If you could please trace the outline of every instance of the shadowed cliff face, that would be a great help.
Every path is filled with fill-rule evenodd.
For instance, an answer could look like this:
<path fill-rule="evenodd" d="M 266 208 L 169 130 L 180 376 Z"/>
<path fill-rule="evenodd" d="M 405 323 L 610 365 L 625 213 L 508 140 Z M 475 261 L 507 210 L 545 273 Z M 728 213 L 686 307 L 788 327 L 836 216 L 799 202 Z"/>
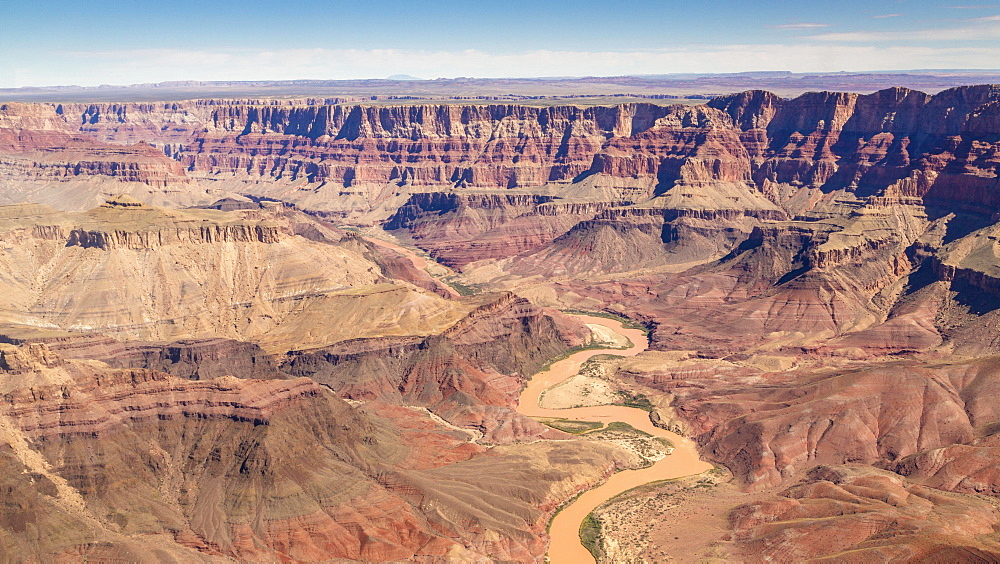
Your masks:
<path fill-rule="evenodd" d="M 224 560 L 323 559 L 442 561 L 450 558 L 534 561 L 544 553 L 546 519 L 561 502 L 622 466 L 635 464 L 627 453 L 605 444 L 548 442 L 489 448 L 469 440 L 476 436 L 494 444 L 561 434 L 513 412 L 523 376 L 578 337 L 576 327 L 555 323 L 527 302 L 508 294 L 489 299 L 447 330 L 412 347 L 405 339 L 360 340 L 289 356 L 283 373 L 276 357 L 251 344 L 219 339 L 166 344 L 122 342 L 93 335 L 47 336 L 21 328 L 22 337 L 3 336 L 0 346 L 0 464 L 12 470 L 3 484 L 8 493 L 0 535 L 6 549 L 37 558 L 219 558 Z M 351 407 L 335 396 L 366 399 L 362 407 Z M 43 543 L 31 541 L 34 529 L 53 534 Z M 53 350 L 90 360 L 66 360 Z"/>
<path fill-rule="evenodd" d="M 995 86 L 958 87 L 933 96 L 897 87 L 868 95 L 841 93 L 809 93 L 788 101 L 759 90 L 722 97 L 698 107 L 628 104 L 616 107 L 557 107 L 430 105 L 394 106 L 292 105 L 278 101 L 204 100 L 180 103 L 80 104 L 53 105 L 5 104 L 3 108 L 4 153 L 40 150 L 55 154 L 65 150 L 64 136 L 134 147 L 138 141 L 153 142 L 188 171 L 240 173 L 271 178 L 293 177 L 348 185 L 362 183 L 511 189 L 570 182 L 595 173 L 630 179 L 652 178 L 654 194 L 669 190 L 673 184 L 705 181 L 750 182 L 767 194 L 767 186 L 794 183 L 803 187 L 879 191 L 914 172 L 941 174 L 941 164 L 965 158 L 988 166 L 991 153 L 972 140 L 988 137 L 998 126 Z M 965 162 L 966 172 L 978 165 Z"/>
<path fill-rule="evenodd" d="M 146 142 L 134 142 L 128 145 L 99 141 L 79 131 L 79 123 L 68 119 L 50 105 L 0 104 L 0 204 L 31 202 L 56 205 L 62 209 L 84 209 L 100 203 L 108 193 L 135 193 L 150 202 L 180 204 L 199 203 L 210 197 L 186 176 L 183 166 Z M 102 187 L 114 186 L 102 193 Z"/>
<path fill-rule="evenodd" d="M 759 241 L 760 234 L 789 229 L 774 222 L 793 220 L 814 222 L 815 241 L 833 240 L 812 257 L 802 254 L 795 260 L 824 266 L 865 255 L 865 245 L 886 246 L 889 240 L 861 241 L 856 232 L 869 228 L 854 216 L 888 215 L 901 235 L 893 245 L 899 255 L 913 243 L 930 220 L 945 219 L 948 240 L 985 225 L 997 205 L 993 123 L 997 121 L 997 88 L 987 86 L 953 89 L 934 96 L 896 88 L 872 94 L 814 93 L 786 101 L 764 92 L 751 92 L 715 99 L 702 108 L 671 108 L 646 127 L 609 137 L 587 173 L 538 195 L 416 194 L 389 219 L 388 227 L 408 229 L 417 243 L 448 264 L 463 267 L 474 260 L 516 258 L 506 270 L 522 274 L 569 276 L 659 268 L 680 269 L 721 259 Z"/>
<path fill-rule="evenodd" d="M 645 321 L 652 329 L 652 349 L 687 354 L 691 360 L 618 374 L 630 389 L 638 384 L 671 404 L 661 419 L 696 436 L 706 457 L 728 466 L 742 488 L 756 491 L 793 486 L 779 497 L 730 512 L 731 542 L 742 557 L 753 560 L 792 554 L 802 558 L 832 557 L 850 549 L 863 558 L 994 558 L 998 547 L 991 528 L 993 507 L 968 497 L 934 491 L 997 495 L 995 414 L 988 398 L 995 396 L 1000 251 L 997 245 L 997 87 L 952 89 L 933 97 L 899 88 L 868 95 L 817 93 L 786 101 L 759 91 L 713 100 L 707 110 L 673 114 L 629 138 L 611 137 L 591 177 L 632 175 L 647 188 L 646 199 L 625 206 L 606 197 L 557 235 L 542 210 L 563 203 L 557 200 L 485 204 L 458 196 L 429 205 L 434 195 L 414 195 L 389 226 L 408 229 L 419 245 L 465 271 L 468 280 L 515 289 L 544 304 L 604 308 Z M 830 477 L 809 472 L 818 465 L 858 464 L 861 474 Z M 523 247 L 501 251 L 505 229 Z M 836 527 L 842 542 L 826 542 L 829 527 Z M 544 236 L 529 239 L 531 219 Z M 900 542 L 878 542 L 889 534 Z"/>
<path fill-rule="evenodd" d="M 992 135 L 998 125 L 997 90 L 993 86 L 959 87 L 933 96 L 897 87 L 867 95 L 811 92 L 789 101 L 759 90 L 722 97 L 698 107 L 639 104 L 585 108 L 566 106 L 541 108 L 512 105 L 468 105 L 356 106 L 301 102 L 204 100 L 179 103 L 4 105 L 0 122 L 2 155 L 48 154 L 4 168 L 14 177 L 50 177 L 50 160 L 77 163 L 73 173 L 167 186 L 188 177 L 216 179 L 213 185 L 289 199 L 313 210 L 365 221 L 388 217 L 413 191 L 462 190 L 537 190 L 562 198 L 635 204 L 662 195 L 656 206 L 679 210 L 730 210 L 761 214 L 819 212 L 841 200 L 877 195 L 894 200 L 923 197 L 941 207 L 965 206 L 971 212 L 993 204 L 989 181 L 994 168 Z M 118 147 L 123 160 L 101 157 L 88 160 L 66 143 L 70 136 L 86 146 Z M 174 188 L 165 198 L 200 197 L 195 186 Z M 63 206 L 78 206 L 73 199 L 63 197 Z M 312 190 L 293 189 L 306 182 Z"/>
<path fill-rule="evenodd" d="M 185 104 L 65 105 L 60 110 L 83 123 L 79 130 L 103 141 L 119 142 L 143 138 L 167 144 L 166 152 L 177 157 L 190 170 L 217 172 L 246 172 L 252 175 L 287 176 L 340 183 L 346 185 L 369 182 L 406 182 L 421 185 L 464 184 L 479 186 L 511 187 L 539 185 L 552 180 L 570 179 L 590 169 L 592 157 L 612 134 L 629 134 L 647 127 L 667 110 L 651 105 L 582 109 L 574 107 L 536 108 L 512 105 L 476 106 L 446 105 L 397 106 L 254 106 L 208 101 Z M 156 127 L 167 123 L 171 126 L 165 134 Z"/>
<path fill-rule="evenodd" d="M 301 214 L 278 206 L 225 212 L 212 209 L 166 210 L 122 197 L 83 213 L 63 213 L 40 206 L 23 205 L 0 207 L 1 286 L 7 298 L 0 315 L 4 323 L 65 331 L 95 331 L 125 339 L 143 340 L 223 337 L 256 341 L 277 353 L 296 347 L 318 346 L 346 339 L 368 336 L 436 334 L 460 319 L 479 304 L 451 300 L 423 289 L 434 284 L 425 273 L 392 267 L 391 261 L 361 239 L 327 227 Z M 380 303 L 394 305 L 376 314 Z"/>

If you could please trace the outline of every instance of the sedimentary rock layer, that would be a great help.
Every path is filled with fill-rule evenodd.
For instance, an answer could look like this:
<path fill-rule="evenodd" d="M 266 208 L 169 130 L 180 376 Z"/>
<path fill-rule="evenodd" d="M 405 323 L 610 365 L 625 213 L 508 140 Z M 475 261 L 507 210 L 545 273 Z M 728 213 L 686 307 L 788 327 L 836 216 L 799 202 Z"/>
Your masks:
<path fill-rule="evenodd" d="M 352 408 L 311 379 L 257 380 L 224 377 L 193 381 L 146 369 L 109 369 L 90 363 L 63 360 L 38 343 L 24 346 L 0 345 L 0 465 L 5 468 L 0 539 L 5 553 L 38 560 L 96 558 L 141 560 L 171 556 L 186 560 L 313 560 L 320 559 L 441 561 L 447 558 L 537 560 L 542 556 L 545 518 L 558 503 L 626 461 L 617 449 L 599 445 L 541 444 L 490 450 L 470 443 L 467 433 L 443 427 L 418 410 L 376 404 L 363 408 Z"/>
<path fill-rule="evenodd" d="M 331 229 L 299 213 L 277 206 L 226 212 L 215 210 L 170 210 L 144 205 L 134 199 L 119 197 L 87 212 L 68 214 L 38 206 L 23 205 L 0 207 L 0 262 L 4 267 L 0 282 L 7 297 L 2 307 L 3 322 L 49 329 L 98 332 L 119 337 L 144 340 L 221 337 L 244 340 L 258 339 L 283 353 L 287 348 L 315 346 L 368 335 L 399 334 L 429 335 L 444 330 L 476 306 L 425 291 L 408 280 L 430 287 L 429 276 L 404 270 L 402 278 L 392 278 L 393 270 L 378 250 L 356 237 Z M 382 301 L 397 306 L 374 315 Z"/>

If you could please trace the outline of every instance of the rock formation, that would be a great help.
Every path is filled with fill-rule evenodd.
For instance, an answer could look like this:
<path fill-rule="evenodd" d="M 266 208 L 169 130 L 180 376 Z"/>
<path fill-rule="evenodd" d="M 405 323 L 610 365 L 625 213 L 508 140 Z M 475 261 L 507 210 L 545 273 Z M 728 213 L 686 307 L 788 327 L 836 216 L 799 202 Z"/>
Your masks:
<path fill-rule="evenodd" d="M 193 184 L 180 164 L 144 141 L 135 142 L 127 145 L 102 142 L 81 133 L 76 124 L 52 106 L 8 103 L 0 105 L 0 204 L 28 201 L 53 205 L 62 209 L 80 209 L 98 204 L 106 194 L 130 192 L 155 203 L 188 204 L 206 200 L 209 196 L 205 191 Z"/>
<path fill-rule="evenodd" d="M 994 507 L 973 495 L 998 495 L 995 384 L 1000 346 L 1000 252 L 997 247 L 1000 86 L 969 86 L 930 95 L 897 87 L 870 94 L 815 92 L 787 100 L 760 90 L 727 95 L 698 106 L 631 104 L 606 107 L 238 101 L 0 106 L 0 203 L 0 252 L 0 362 L 6 396 L 0 455 L 14 500 L 5 509 L 0 546 L 27 550 L 36 531 L 64 530 L 63 541 L 37 544 L 31 558 L 145 558 L 152 554 L 249 559 L 540 559 L 544 552 L 544 517 L 563 499 L 627 462 L 619 450 L 580 446 L 513 411 L 523 380 L 549 358 L 585 341 L 580 327 L 546 307 L 614 311 L 649 327 L 652 350 L 615 366 L 615 385 L 651 396 L 658 422 L 693 436 L 705 457 L 728 467 L 747 501 L 729 507 L 727 549 L 735 559 L 825 558 L 954 560 L 995 557 Z M 450 268 L 457 290 L 484 290 L 463 298 L 406 257 L 341 228 L 366 230 L 378 224 Z M 504 489 L 517 480 L 539 481 L 529 492 Z M 114 476 L 115 468 L 138 468 L 127 481 Z M 308 436 L 323 447 L 315 453 L 301 449 Z"/>
<path fill-rule="evenodd" d="M 544 361 L 567 349 L 553 320 L 523 299 L 506 294 L 486 302 L 440 335 L 426 338 L 389 338 L 355 339 L 317 350 L 297 351 L 289 357 L 284 370 L 293 376 L 309 376 L 348 400 L 378 401 L 427 407 L 443 418 L 457 425 L 478 429 L 486 441 L 503 443 L 554 434 L 546 427 L 513 411 L 526 380 Z"/>
<path fill-rule="evenodd" d="M 135 339 L 171 339 L 191 337 L 220 337 L 267 340 L 265 333 L 277 333 L 304 347 L 365 335 L 361 327 L 392 322 L 400 334 L 427 334 L 456 321 L 474 306 L 453 302 L 417 288 L 407 282 L 385 277 L 377 250 L 350 236 L 338 234 L 315 223 L 313 240 L 294 233 L 304 216 L 277 208 L 224 212 L 212 210 L 168 210 L 118 199 L 80 214 L 66 214 L 31 206 L 0 207 L 4 270 L 0 282 L 9 300 L 4 304 L 3 319 L 7 323 L 67 330 L 88 330 Z M 368 308 L 385 299 L 409 306 L 373 316 Z M 310 315 L 336 303 L 342 318 Z M 341 325 L 351 316 L 367 321 L 348 327 Z M 327 240 L 314 240 L 325 231 Z"/>

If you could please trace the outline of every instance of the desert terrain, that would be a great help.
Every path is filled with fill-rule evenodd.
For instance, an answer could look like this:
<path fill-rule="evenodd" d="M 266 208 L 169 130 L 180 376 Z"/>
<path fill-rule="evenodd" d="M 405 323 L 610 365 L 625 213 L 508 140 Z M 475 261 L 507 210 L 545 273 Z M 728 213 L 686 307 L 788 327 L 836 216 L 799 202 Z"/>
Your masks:
<path fill-rule="evenodd" d="M 0 93 L 0 467 L 0 553 L 5 561 L 326 561 L 599 562 L 996 561 L 1000 556 L 1000 336 L 1000 85 L 957 86 L 932 73 L 917 76 L 907 89 L 882 75 L 793 78 L 817 90 L 753 89 L 783 76 L 695 76 L 671 99 L 654 79 L 526 84 L 433 81 L 311 85 L 327 94 L 292 84 L 178 84 L 146 99 L 148 88 Z M 856 83 L 824 90 L 831 79 Z M 209 87 L 223 96 L 191 96 Z"/>

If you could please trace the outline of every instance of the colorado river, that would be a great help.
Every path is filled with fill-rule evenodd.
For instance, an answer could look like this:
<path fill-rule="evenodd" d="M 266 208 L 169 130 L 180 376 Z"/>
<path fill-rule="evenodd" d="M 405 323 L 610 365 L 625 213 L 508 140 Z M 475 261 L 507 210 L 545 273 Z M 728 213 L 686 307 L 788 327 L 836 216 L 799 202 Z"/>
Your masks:
<path fill-rule="evenodd" d="M 553 519 L 550 529 L 551 542 L 548 554 L 552 564 L 574 564 L 594 562 L 592 555 L 580 542 L 579 531 L 582 521 L 598 506 L 617 495 L 632 488 L 654 481 L 681 477 L 700 473 L 712 469 L 711 465 L 699 459 L 694 443 L 690 440 L 652 425 L 646 411 L 622 406 L 601 406 L 564 409 L 544 409 L 537 404 L 541 392 L 577 374 L 584 362 L 594 356 L 608 353 L 624 356 L 634 356 L 648 347 L 647 337 L 641 330 L 624 328 L 620 322 L 595 316 L 575 315 L 585 323 L 602 325 L 629 338 L 634 346 L 628 350 L 600 349 L 581 351 L 555 363 L 548 370 L 535 375 L 521 394 L 518 411 L 525 415 L 539 417 L 554 417 L 607 423 L 619 421 L 656 436 L 665 438 L 675 445 L 672 453 L 646 469 L 621 471 L 612 476 L 600 486 L 585 492 L 563 510 Z"/>

